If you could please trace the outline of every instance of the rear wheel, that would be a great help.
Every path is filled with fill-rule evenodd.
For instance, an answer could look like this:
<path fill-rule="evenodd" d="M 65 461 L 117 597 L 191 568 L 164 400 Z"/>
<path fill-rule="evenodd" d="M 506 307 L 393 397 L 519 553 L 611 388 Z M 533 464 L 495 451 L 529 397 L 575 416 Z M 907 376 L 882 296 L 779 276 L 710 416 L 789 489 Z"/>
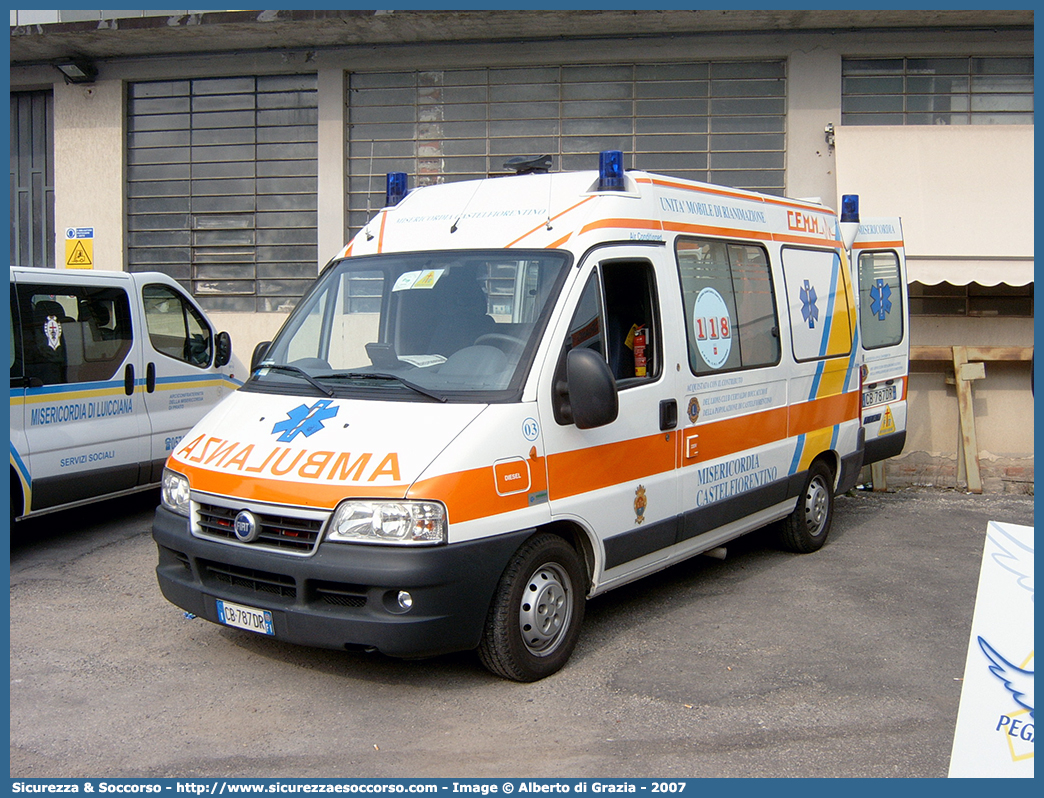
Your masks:
<path fill-rule="evenodd" d="M 585 575 L 577 552 L 561 538 L 550 534 L 540 534 L 525 542 L 514 555 L 499 583 L 492 601 L 478 652 L 483 665 L 493 673 L 520 682 L 535 681 L 557 672 L 569 658 L 578 638 L 585 607 Z"/>
<path fill-rule="evenodd" d="M 787 550 L 800 553 L 809 553 L 819 550 L 824 545 L 832 523 L 834 498 L 833 493 L 833 475 L 829 467 L 822 461 L 815 461 L 810 468 L 795 510 L 781 524 L 779 534 L 780 545 Z"/>

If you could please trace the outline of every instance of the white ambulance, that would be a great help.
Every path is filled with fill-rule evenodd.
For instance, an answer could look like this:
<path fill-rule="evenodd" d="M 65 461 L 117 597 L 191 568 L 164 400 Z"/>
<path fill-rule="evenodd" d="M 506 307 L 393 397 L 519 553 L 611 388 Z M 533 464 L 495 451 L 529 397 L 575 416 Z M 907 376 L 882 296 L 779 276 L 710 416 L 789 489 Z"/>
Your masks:
<path fill-rule="evenodd" d="M 325 269 L 270 345 L 259 347 L 246 384 L 202 421 L 170 455 L 154 529 L 160 587 L 169 601 L 202 618 L 300 644 L 414 657 L 475 648 L 488 669 L 512 680 L 535 681 L 563 667 L 577 640 L 587 599 L 776 521 L 785 547 L 805 552 L 821 548 L 830 529 L 834 494 L 851 489 L 864 462 L 901 451 L 905 432 L 908 347 L 903 246 L 898 219 L 857 222 L 848 198 L 844 223 L 826 206 L 625 170 L 619 152 L 609 152 L 597 172 L 524 174 L 404 190 L 405 174 L 389 175 L 389 202 Z M 858 259 L 850 271 L 845 232 Z"/>
<path fill-rule="evenodd" d="M 229 334 L 216 332 L 201 308 L 167 274 L 131 273 L 10 267 L 10 521 L 158 486 L 166 459 L 183 435 L 217 403 L 243 383 L 246 368 L 232 355 Z"/>

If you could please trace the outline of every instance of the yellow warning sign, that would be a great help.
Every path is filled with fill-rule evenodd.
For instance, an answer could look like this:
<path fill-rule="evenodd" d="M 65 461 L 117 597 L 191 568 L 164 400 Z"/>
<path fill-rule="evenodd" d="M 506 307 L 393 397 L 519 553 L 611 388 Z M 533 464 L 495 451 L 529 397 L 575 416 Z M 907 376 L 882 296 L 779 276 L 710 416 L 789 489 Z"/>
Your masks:
<path fill-rule="evenodd" d="M 428 288 L 433 288 L 442 274 L 442 270 L 428 270 L 420 275 L 416 281 L 411 287 L 415 289 Z"/>
<path fill-rule="evenodd" d="M 890 434 L 896 432 L 896 427 L 893 416 L 891 412 L 890 407 L 886 407 L 883 416 L 878 435 Z"/>
<path fill-rule="evenodd" d="M 93 239 L 89 238 L 81 238 L 69 239 L 67 238 L 65 242 L 66 248 L 66 267 L 72 269 L 93 269 Z"/>

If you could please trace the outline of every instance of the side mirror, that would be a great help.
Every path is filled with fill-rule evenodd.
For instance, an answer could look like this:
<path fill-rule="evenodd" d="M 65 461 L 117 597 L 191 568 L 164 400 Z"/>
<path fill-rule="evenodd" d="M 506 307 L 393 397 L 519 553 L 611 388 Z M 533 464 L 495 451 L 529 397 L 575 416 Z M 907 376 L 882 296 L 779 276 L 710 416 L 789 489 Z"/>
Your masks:
<path fill-rule="evenodd" d="M 581 429 L 588 429 L 606 425 L 616 420 L 619 408 L 617 391 L 614 378 L 602 356 L 592 349 L 579 348 L 570 350 L 567 356 L 566 368 L 569 402 L 574 423 Z"/>
<path fill-rule="evenodd" d="M 257 369 L 261 362 L 265 357 L 271 344 L 271 341 L 264 341 L 257 344 L 254 349 L 252 354 L 250 366 L 250 373 L 253 374 Z"/>
<path fill-rule="evenodd" d="M 225 366 L 230 362 L 232 354 L 232 344 L 230 336 L 228 332 L 222 331 L 217 334 L 215 341 L 215 355 L 214 366 L 219 368 Z"/>

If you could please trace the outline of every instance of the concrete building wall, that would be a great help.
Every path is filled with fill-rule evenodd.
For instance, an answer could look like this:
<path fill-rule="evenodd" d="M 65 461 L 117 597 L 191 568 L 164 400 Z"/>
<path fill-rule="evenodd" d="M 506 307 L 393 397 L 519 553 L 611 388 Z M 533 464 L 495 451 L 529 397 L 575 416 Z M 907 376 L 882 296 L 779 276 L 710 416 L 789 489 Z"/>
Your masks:
<path fill-rule="evenodd" d="M 123 170 L 124 112 L 123 84 L 118 80 L 85 85 L 54 84 L 54 131 L 56 263 L 62 266 L 66 263 L 64 230 L 69 227 L 91 227 L 95 229 L 94 246 L 94 269 L 124 271 L 124 174 Z"/>

